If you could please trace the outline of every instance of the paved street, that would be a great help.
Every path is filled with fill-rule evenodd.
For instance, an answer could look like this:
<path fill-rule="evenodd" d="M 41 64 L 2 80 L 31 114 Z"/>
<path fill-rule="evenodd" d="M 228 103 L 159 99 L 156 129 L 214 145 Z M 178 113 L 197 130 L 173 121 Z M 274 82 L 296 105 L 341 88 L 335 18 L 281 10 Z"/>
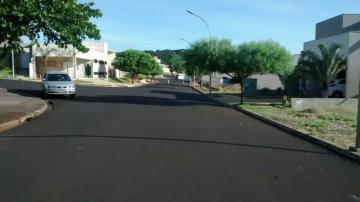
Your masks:
<path fill-rule="evenodd" d="M 360 165 L 339 157 L 333 153 L 313 144 L 297 138 L 231 109 L 220 106 L 189 88 L 180 86 L 158 85 L 128 88 L 78 87 L 78 97 L 74 99 L 66 98 L 52 98 L 53 110 L 20 127 L 0 134 L 0 202 L 45 202 L 138 201 L 155 202 L 186 201 L 203 202 L 278 201 L 342 201 L 360 201 Z M 40 96 L 40 83 L 0 80 L 0 87 L 8 88 L 9 91 L 34 96 Z"/>

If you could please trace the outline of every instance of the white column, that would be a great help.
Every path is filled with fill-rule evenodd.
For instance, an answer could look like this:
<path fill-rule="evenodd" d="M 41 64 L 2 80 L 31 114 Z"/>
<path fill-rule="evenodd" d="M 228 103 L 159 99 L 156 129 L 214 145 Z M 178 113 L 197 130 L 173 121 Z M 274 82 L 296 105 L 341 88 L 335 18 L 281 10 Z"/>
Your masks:
<path fill-rule="evenodd" d="M 12 76 L 14 80 L 15 78 L 15 66 L 14 62 L 15 64 L 14 56 L 14 52 L 12 49 L 11 53 L 12 57 Z"/>
<path fill-rule="evenodd" d="M 74 80 L 76 80 L 77 68 L 77 63 L 76 54 L 74 54 L 73 63 L 73 76 Z"/>

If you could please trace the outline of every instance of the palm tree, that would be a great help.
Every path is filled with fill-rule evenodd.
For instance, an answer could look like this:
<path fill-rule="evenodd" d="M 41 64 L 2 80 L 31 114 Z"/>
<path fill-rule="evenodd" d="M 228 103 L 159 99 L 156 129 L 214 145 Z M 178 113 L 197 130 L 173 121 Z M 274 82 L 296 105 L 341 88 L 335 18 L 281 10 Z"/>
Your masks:
<path fill-rule="evenodd" d="M 48 59 L 51 53 L 57 50 L 56 48 L 51 48 L 53 47 L 44 46 L 46 47 L 40 47 L 37 49 L 39 54 L 41 55 L 41 57 L 45 64 L 45 72 L 47 72 L 47 67 Z"/>
<path fill-rule="evenodd" d="M 322 43 L 317 47 L 319 47 L 321 56 L 311 50 L 306 51 L 302 52 L 297 68 L 299 72 L 307 74 L 315 80 L 319 81 L 324 97 L 327 97 L 328 95 L 327 91 L 330 84 L 337 76 L 340 72 L 346 69 L 347 61 L 343 55 L 341 51 L 341 46 L 338 44 L 333 44 L 327 49 Z"/>

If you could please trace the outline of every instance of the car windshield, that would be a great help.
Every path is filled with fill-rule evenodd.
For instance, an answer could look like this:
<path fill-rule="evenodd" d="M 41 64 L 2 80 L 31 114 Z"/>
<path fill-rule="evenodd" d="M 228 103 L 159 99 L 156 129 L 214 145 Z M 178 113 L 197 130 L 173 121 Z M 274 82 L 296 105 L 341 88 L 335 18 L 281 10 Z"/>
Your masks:
<path fill-rule="evenodd" d="M 47 78 L 47 81 L 71 81 L 70 77 L 66 74 L 49 74 Z"/>

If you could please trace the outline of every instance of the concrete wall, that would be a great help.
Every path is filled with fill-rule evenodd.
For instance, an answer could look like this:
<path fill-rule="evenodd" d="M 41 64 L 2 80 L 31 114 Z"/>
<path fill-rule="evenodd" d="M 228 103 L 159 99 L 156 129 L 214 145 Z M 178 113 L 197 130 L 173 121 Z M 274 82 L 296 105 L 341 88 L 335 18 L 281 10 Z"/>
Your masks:
<path fill-rule="evenodd" d="M 357 112 L 358 106 L 358 99 L 339 99 L 313 98 L 292 98 L 291 101 L 291 105 L 293 109 L 298 110 L 300 111 L 309 109 L 326 110 L 341 110 L 351 112 Z"/>
<path fill-rule="evenodd" d="M 348 66 L 347 73 L 347 81 L 346 92 L 346 96 L 350 98 L 354 97 L 359 94 L 360 71 L 360 32 L 350 32 L 349 35 L 349 42 L 348 47 L 349 45 L 348 53 L 347 58 L 348 56 L 347 64 L 348 62 L 347 68 Z"/>
<path fill-rule="evenodd" d="M 343 30 L 344 32 L 355 31 L 360 31 L 360 14 L 347 14 L 343 16 Z"/>
<path fill-rule="evenodd" d="M 320 39 L 352 31 L 360 31 L 360 14 L 344 14 L 329 19 L 319 23 L 316 26 L 316 40 Z"/>
<path fill-rule="evenodd" d="M 107 60 L 107 64 L 109 68 L 113 68 L 113 65 L 112 64 L 116 56 L 116 53 L 114 52 L 110 52 L 108 55 Z"/>
<path fill-rule="evenodd" d="M 263 75 L 257 74 L 250 76 L 249 79 L 256 79 L 257 81 L 257 90 L 261 90 L 265 88 L 267 88 L 271 90 L 276 90 L 279 88 L 283 88 L 283 87 L 282 83 L 280 79 L 277 75 L 271 74 L 265 74 Z"/>
<path fill-rule="evenodd" d="M 324 21 L 320 22 L 316 24 L 316 40 L 329 37 L 335 35 L 343 33 L 343 25 L 342 27 L 343 21 L 343 15 L 339 15 L 339 16 L 334 17 Z"/>
<path fill-rule="evenodd" d="M 311 50 L 317 53 L 318 54 L 320 54 L 320 51 L 318 46 L 321 44 L 323 44 L 328 47 L 332 44 L 335 43 L 340 44 L 342 47 L 342 53 L 346 56 L 348 55 L 349 45 L 349 33 L 346 33 L 342 34 L 325 38 L 319 40 L 315 40 L 307 42 L 304 43 L 304 51 Z"/>

